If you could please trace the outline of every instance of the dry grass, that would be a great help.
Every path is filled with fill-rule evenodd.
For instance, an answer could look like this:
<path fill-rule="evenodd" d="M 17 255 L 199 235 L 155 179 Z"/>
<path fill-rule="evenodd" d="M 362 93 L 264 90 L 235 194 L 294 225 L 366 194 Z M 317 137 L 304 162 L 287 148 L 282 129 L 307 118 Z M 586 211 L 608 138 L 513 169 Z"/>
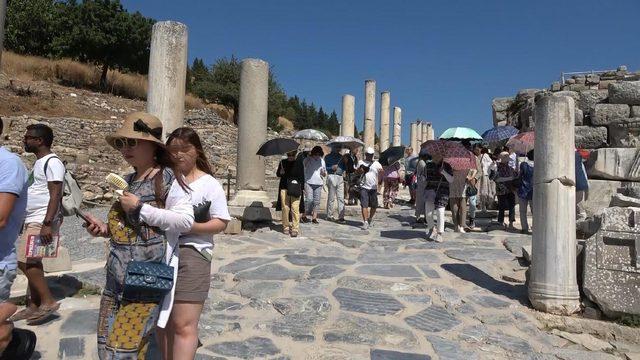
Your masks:
<path fill-rule="evenodd" d="M 52 60 L 40 57 L 20 55 L 10 52 L 4 52 L 2 56 L 2 70 L 8 77 L 25 81 L 36 81 L 40 80 L 60 83 L 62 85 L 93 90 L 99 90 L 100 69 L 94 65 L 82 63 L 68 59 Z M 107 91 L 112 94 L 132 99 L 146 99 L 147 89 L 147 76 L 133 73 L 124 73 L 117 70 L 110 70 L 107 75 Z M 188 93 L 185 99 L 185 108 L 204 108 L 203 101 Z"/>

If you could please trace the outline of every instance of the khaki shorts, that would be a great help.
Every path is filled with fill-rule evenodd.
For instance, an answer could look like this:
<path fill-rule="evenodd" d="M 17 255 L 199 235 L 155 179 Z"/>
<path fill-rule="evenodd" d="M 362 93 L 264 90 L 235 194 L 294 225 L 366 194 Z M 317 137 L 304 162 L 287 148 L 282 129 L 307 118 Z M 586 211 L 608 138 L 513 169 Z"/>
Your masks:
<path fill-rule="evenodd" d="M 22 233 L 19 238 L 16 244 L 17 261 L 21 263 L 37 263 L 42 261 L 42 259 L 35 258 L 33 259 L 26 259 L 26 250 L 27 240 L 29 236 L 34 235 L 39 235 L 42 227 L 42 223 L 26 223 L 23 228 Z M 58 234 L 60 229 L 61 221 L 56 221 L 52 223 L 52 230 L 53 234 Z"/>
<path fill-rule="evenodd" d="M 191 246 L 180 246 L 178 273 L 176 283 L 176 287 L 174 300 L 178 301 L 195 302 L 203 302 L 207 299 L 210 286 L 211 276 L 211 262 L 206 259 L 198 250 Z"/>

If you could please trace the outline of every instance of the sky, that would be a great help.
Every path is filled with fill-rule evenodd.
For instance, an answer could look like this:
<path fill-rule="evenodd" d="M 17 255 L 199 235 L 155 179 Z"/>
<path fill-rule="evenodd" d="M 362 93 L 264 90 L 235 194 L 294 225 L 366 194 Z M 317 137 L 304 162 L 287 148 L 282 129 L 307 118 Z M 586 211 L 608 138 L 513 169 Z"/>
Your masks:
<path fill-rule="evenodd" d="M 638 17 L 640 10 L 640 0 L 603 1 L 599 0 L 450 0 L 446 1 L 342 0 L 236 0 L 232 1 L 194 0 L 121 0 L 126 8 L 157 20 L 174 20 L 187 24 L 189 31 L 189 62 L 197 56 L 209 64 L 222 57 L 259 58 L 267 61 L 289 96 L 298 95 L 329 112 L 335 110 L 340 120 L 342 94 L 353 94 L 356 99 L 356 127 L 362 131 L 364 111 L 364 80 L 373 78 L 377 84 L 376 115 L 377 133 L 380 126 L 380 92 L 387 90 L 391 92 L 391 107 L 402 107 L 403 143 L 409 140 L 409 123 L 419 119 L 432 122 L 437 135 L 454 126 L 467 126 L 481 132 L 492 127 L 491 100 L 496 97 L 513 96 L 521 88 L 547 88 L 565 72 L 615 69 L 624 64 L 631 70 L 640 70 L 640 55 Z"/>

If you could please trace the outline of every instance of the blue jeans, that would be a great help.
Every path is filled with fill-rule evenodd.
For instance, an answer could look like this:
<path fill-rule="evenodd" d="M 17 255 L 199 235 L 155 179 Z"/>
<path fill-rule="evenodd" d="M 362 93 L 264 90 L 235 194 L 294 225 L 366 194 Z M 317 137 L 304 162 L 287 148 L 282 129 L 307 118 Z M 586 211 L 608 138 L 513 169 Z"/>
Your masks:
<path fill-rule="evenodd" d="M 315 212 L 317 214 L 320 209 L 320 202 L 322 189 L 322 185 L 314 185 L 305 183 L 304 193 L 305 199 L 305 214 L 309 215 Z"/>
<path fill-rule="evenodd" d="M 479 196 L 476 195 L 468 197 L 469 205 L 469 218 L 474 221 L 477 208 L 477 201 L 478 197 Z"/>

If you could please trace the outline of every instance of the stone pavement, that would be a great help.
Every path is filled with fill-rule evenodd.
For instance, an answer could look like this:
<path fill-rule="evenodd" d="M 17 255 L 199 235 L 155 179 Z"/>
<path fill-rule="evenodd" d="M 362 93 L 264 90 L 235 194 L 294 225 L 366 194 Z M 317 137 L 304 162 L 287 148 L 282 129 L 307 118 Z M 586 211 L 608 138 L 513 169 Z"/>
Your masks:
<path fill-rule="evenodd" d="M 278 225 L 236 235 L 217 236 L 210 293 L 200 325 L 200 337 L 202 344 L 197 359 L 465 359 L 622 359 L 640 351 L 640 340 L 633 342 L 633 337 L 600 340 L 589 334 L 569 334 L 567 329 L 551 330 L 529 306 L 523 281 L 525 268 L 503 242 L 517 253 L 522 245 L 530 242 L 530 236 L 498 231 L 462 234 L 446 232 L 443 244 L 425 241 L 424 229 L 410 227 L 412 210 L 404 205 L 390 210 L 380 210 L 370 230 L 361 230 L 359 218 L 349 217 L 345 225 L 322 221 L 319 225 L 301 224 L 301 237 L 291 238 L 280 233 Z M 33 327 L 39 337 L 37 358 L 95 359 L 95 327 L 99 297 L 85 291 L 63 299 L 60 317 L 45 325 Z M 90 264 L 103 261 L 105 248 L 101 241 L 90 239 L 68 222 L 65 234 L 73 258 Z M 73 274 L 83 282 L 100 285 L 104 276 L 102 268 Z M 74 288 L 69 277 L 57 280 L 63 286 Z"/>

